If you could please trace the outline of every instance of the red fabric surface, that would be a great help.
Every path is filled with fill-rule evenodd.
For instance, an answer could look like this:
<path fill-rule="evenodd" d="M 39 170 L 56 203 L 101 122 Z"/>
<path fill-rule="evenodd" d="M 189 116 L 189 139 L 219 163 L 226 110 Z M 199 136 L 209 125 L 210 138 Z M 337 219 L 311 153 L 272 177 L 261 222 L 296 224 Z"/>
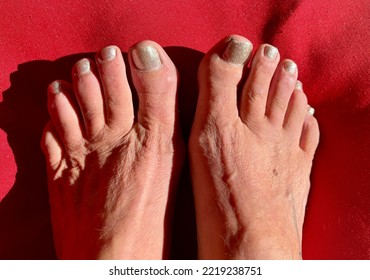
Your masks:
<path fill-rule="evenodd" d="M 39 145 L 42 129 L 48 118 L 46 107 L 46 85 L 54 79 L 70 79 L 70 69 L 76 60 L 97 50 L 105 45 L 116 44 L 125 52 L 136 42 L 145 39 L 155 40 L 165 47 L 179 69 L 181 77 L 180 101 L 184 131 L 186 136 L 190 126 L 196 98 L 196 70 L 203 53 L 225 35 L 240 34 L 250 39 L 255 46 L 267 41 L 278 47 L 282 56 L 297 61 L 299 74 L 310 103 L 315 109 L 321 132 L 321 140 L 313 166 L 312 185 L 304 230 L 303 257 L 307 259 L 370 259 L 370 141 L 369 42 L 370 8 L 368 1 L 272 0 L 181 1 L 123 0 L 98 1 L 40 0 L 0 1 L 0 255 L 0 259 L 55 259 L 50 223 L 44 161 Z M 194 215 L 187 173 L 185 169 L 176 207 L 173 258 L 194 258 L 196 254 Z"/>

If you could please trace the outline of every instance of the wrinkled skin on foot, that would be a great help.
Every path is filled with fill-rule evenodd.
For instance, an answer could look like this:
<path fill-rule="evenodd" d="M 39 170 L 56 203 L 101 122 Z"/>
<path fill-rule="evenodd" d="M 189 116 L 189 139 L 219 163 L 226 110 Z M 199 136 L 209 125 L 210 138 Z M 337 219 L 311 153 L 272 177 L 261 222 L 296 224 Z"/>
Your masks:
<path fill-rule="evenodd" d="M 167 205 L 167 198 L 173 199 L 177 180 L 171 177 L 172 170 L 167 165 L 173 166 L 179 159 L 174 150 L 172 135 L 159 136 L 160 132 L 153 133 L 137 125 L 133 130 L 123 137 L 112 137 L 109 142 L 85 143 L 74 151 L 64 155 L 61 161 L 49 169 L 50 201 L 52 209 L 53 228 L 58 254 L 61 258 L 150 258 L 152 253 L 157 252 L 154 258 L 161 258 L 168 254 L 162 240 L 158 240 L 158 235 L 164 239 L 166 226 L 164 218 L 172 210 L 157 204 Z M 154 223 L 153 218 L 158 218 L 159 227 Z M 174 166 L 174 172 L 178 172 L 180 167 Z M 164 145 L 158 145 L 160 140 Z M 139 251 L 145 249 L 143 253 Z"/>
<path fill-rule="evenodd" d="M 157 259 L 168 258 L 171 231 L 172 205 L 184 156 L 184 146 L 177 123 L 176 104 L 177 72 L 173 64 L 160 46 L 153 42 L 146 41 L 134 46 L 130 51 L 130 69 L 140 102 L 136 122 L 134 118 L 131 92 L 127 82 L 124 63 L 118 47 L 105 48 L 97 55 L 96 64 L 85 59 L 76 63 L 73 72 L 73 86 L 61 81 L 49 85 L 49 110 L 52 119 L 45 129 L 42 145 L 47 159 L 50 204 L 55 245 L 58 257 L 64 259 Z M 148 52 L 154 53 L 154 58 L 147 57 Z"/>
<path fill-rule="evenodd" d="M 260 46 L 254 56 L 249 76 L 244 85 L 237 104 L 237 88 L 243 74 L 244 63 L 248 60 L 252 47 L 248 40 L 239 36 L 233 36 L 220 42 L 204 57 L 198 73 L 200 90 L 197 109 L 189 145 L 189 150 L 197 219 L 199 258 L 206 259 L 300 259 L 301 255 L 302 230 L 306 205 L 310 184 L 309 178 L 314 154 L 318 141 L 318 129 L 316 119 L 307 113 L 307 99 L 301 88 L 301 83 L 296 84 L 297 72 L 295 64 L 288 59 L 279 63 L 279 55 L 276 49 L 266 45 Z"/>

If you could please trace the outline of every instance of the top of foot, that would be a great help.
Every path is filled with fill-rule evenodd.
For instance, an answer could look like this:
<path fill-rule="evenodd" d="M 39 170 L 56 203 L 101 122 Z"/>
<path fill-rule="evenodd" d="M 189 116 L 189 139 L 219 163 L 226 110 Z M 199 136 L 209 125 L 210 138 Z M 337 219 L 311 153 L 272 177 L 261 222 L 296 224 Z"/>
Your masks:
<path fill-rule="evenodd" d="M 309 177 L 313 158 L 318 142 L 319 133 L 316 120 L 308 111 L 307 98 L 303 91 L 301 83 L 297 81 L 298 73 L 297 65 L 291 60 L 281 60 L 277 48 L 266 44 L 259 46 L 251 59 L 252 44 L 246 39 L 240 36 L 231 36 L 222 40 L 207 53 L 200 66 L 198 75 L 200 92 L 189 148 L 195 200 L 198 230 L 199 257 L 208 259 L 217 258 L 255 258 L 260 259 L 279 258 L 301 258 L 302 229 L 306 203 L 310 185 Z M 240 93 L 238 87 L 243 75 L 243 71 L 250 59 L 252 60 L 249 74 Z"/>

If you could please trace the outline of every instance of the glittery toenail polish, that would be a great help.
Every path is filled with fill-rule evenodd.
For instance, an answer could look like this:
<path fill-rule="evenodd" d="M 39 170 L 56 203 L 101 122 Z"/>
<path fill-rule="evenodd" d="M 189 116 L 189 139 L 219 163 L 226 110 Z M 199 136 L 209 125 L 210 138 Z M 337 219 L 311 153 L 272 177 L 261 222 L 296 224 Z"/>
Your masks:
<path fill-rule="evenodd" d="M 106 61 L 108 61 L 113 60 L 116 56 L 116 48 L 112 46 L 108 46 L 110 47 L 106 47 L 101 50 L 101 58 Z"/>
<path fill-rule="evenodd" d="M 251 43 L 247 41 L 236 41 L 235 39 L 231 39 L 228 43 L 228 44 L 222 55 L 222 58 L 226 61 L 233 64 L 242 65 L 246 62 L 250 55 L 253 47 Z"/>
<path fill-rule="evenodd" d="M 139 46 L 135 47 L 132 51 L 132 58 L 135 65 L 138 69 L 145 71 L 149 71 L 156 70 L 160 68 L 161 68 L 162 64 L 159 54 L 155 47 L 148 45 L 146 46 Z"/>
<path fill-rule="evenodd" d="M 315 112 L 315 109 L 309 105 L 307 107 L 307 111 L 309 115 L 313 116 Z"/>
<path fill-rule="evenodd" d="M 82 59 L 76 63 L 76 71 L 78 75 L 82 75 L 88 73 L 90 70 L 90 64 L 89 60 L 84 58 L 85 59 Z"/>
<path fill-rule="evenodd" d="M 269 45 L 266 45 L 264 49 L 264 55 L 270 59 L 273 60 L 277 57 L 278 51 L 278 49 L 273 46 Z"/>
<path fill-rule="evenodd" d="M 292 61 L 289 60 L 284 63 L 284 68 L 288 73 L 295 74 L 297 70 L 297 65 Z"/>
<path fill-rule="evenodd" d="M 303 90 L 303 86 L 301 82 L 298 80 L 297 79 L 295 86 L 296 89 Z"/>
<path fill-rule="evenodd" d="M 54 81 L 54 82 L 50 84 L 50 91 L 55 94 L 59 94 L 61 92 L 61 88 L 62 86 L 60 82 L 58 81 Z"/>

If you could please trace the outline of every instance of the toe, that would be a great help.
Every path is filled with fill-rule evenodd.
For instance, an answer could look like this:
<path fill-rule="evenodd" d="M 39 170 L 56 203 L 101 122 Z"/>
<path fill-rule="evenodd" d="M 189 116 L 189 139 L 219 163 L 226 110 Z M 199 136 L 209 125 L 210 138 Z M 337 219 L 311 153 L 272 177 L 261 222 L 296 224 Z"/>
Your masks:
<path fill-rule="evenodd" d="M 318 123 L 316 119 L 312 114 L 312 110 L 308 110 L 308 113 L 306 113 L 305 120 L 303 125 L 302 132 L 300 140 L 300 146 L 302 150 L 303 150 L 312 157 L 313 157 L 319 142 L 319 128 Z"/>
<path fill-rule="evenodd" d="M 133 46 L 129 52 L 129 58 L 130 66 L 133 82 L 137 92 L 139 99 L 138 120 L 139 124 L 147 128 L 152 125 L 161 124 L 173 126 L 175 121 L 176 112 L 177 72 L 175 66 L 164 50 L 157 43 L 150 41 L 143 41 Z"/>
<path fill-rule="evenodd" d="M 291 137 L 289 138 L 294 140 L 294 144 L 299 144 L 299 140 L 301 135 L 302 129 L 306 114 L 308 113 L 307 110 L 308 107 L 307 98 L 303 91 L 301 82 L 297 81 L 295 90 L 294 90 L 289 102 L 283 125 L 284 129 L 288 132 Z"/>
<path fill-rule="evenodd" d="M 223 121 L 229 122 L 230 118 L 236 120 L 239 116 L 237 105 L 237 88 L 243 74 L 244 65 L 249 59 L 253 47 L 250 41 L 243 37 L 234 35 L 222 40 L 218 43 L 206 54 L 201 63 L 198 71 L 199 91 L 198 106 L 197 104 L 196 118 L 206 120 L 210 118 L 214 119 L 218 123 L 222 125 Z"/>
<path fill-rule="evenodd" d="M 279 61 L 279 54 L 278 49 L 270 45 L 264 44 L 259 47 L 254 55 L 251 66 L 250 72 L 247 80 L 244 86 L 241 99 L 240 110 L 240 115 L 243 122 L 250 123 L 260 122 L 265 119 L 266 108 L 266 104 L 270 86 L 273 76 Z"/>
<path fill-rule="evenodd" d="M 98 79 L 96 75 L 95 66 L 93 62 L 87 59 L 82 59 L 76 63 L 73 69 L 73 85 L 81 112 L 83 117 L 85 128 L 87 138 L 94 138 L 104 127 L 105 122 L 104 117 L 103 99 Z"/>
<path fill-rule="evenodd" d="M 52 168 L 56 166 L 61 161 L 62 157 L 63 145 L 60 140 L 57 132 L 52 122 L 53 121 L 49 121 L 45 127 L 42 138 L 41 142 L 41 146 L 42 150 L 43 151 L 46 158 L 48 164 L 47 166 Z"/>
<path fill-rule="evenodd" d="M 102 49 L 97 55 L 96 59 L 99 72 L 104 93 L 104 99 L 106 114 L 106 124 L 110 127 L 119 127 L 126 131 L 130 130 L 132 126 L 134 118 L 133 109 L 132 96 L 126 74 L 125 64 L 120 49 L 115 46 L 109 46 Z"/>
<path fill-rule="evenodd" d="M 287 108 L 292 94 L 294 90 L 297 78 L 298 72 L 297 65 L 293 61 L 289 60 L 283 60 L 278 66 L 276 71 L 272 80 L 266 107 L 266 114 L 268 118 L 273 125 L 280 126 L 282 125 L 285 117 Z"/>
<path fill-rule="evenodd" d="M 48 90 L 48 107 L 51 118 L 54 125 L 59 135 L 59 137 L 62 141 L 66 152 L 70 152 L 75 150 L 82 144 L 83 136 L 81 128 L 81 123 L 79 117 L 77 101 L 76 102 L 75 97 L 72 92 L 72 86 L 66 82 L 60 81 L 55 81 L 49 85 Z"/>

